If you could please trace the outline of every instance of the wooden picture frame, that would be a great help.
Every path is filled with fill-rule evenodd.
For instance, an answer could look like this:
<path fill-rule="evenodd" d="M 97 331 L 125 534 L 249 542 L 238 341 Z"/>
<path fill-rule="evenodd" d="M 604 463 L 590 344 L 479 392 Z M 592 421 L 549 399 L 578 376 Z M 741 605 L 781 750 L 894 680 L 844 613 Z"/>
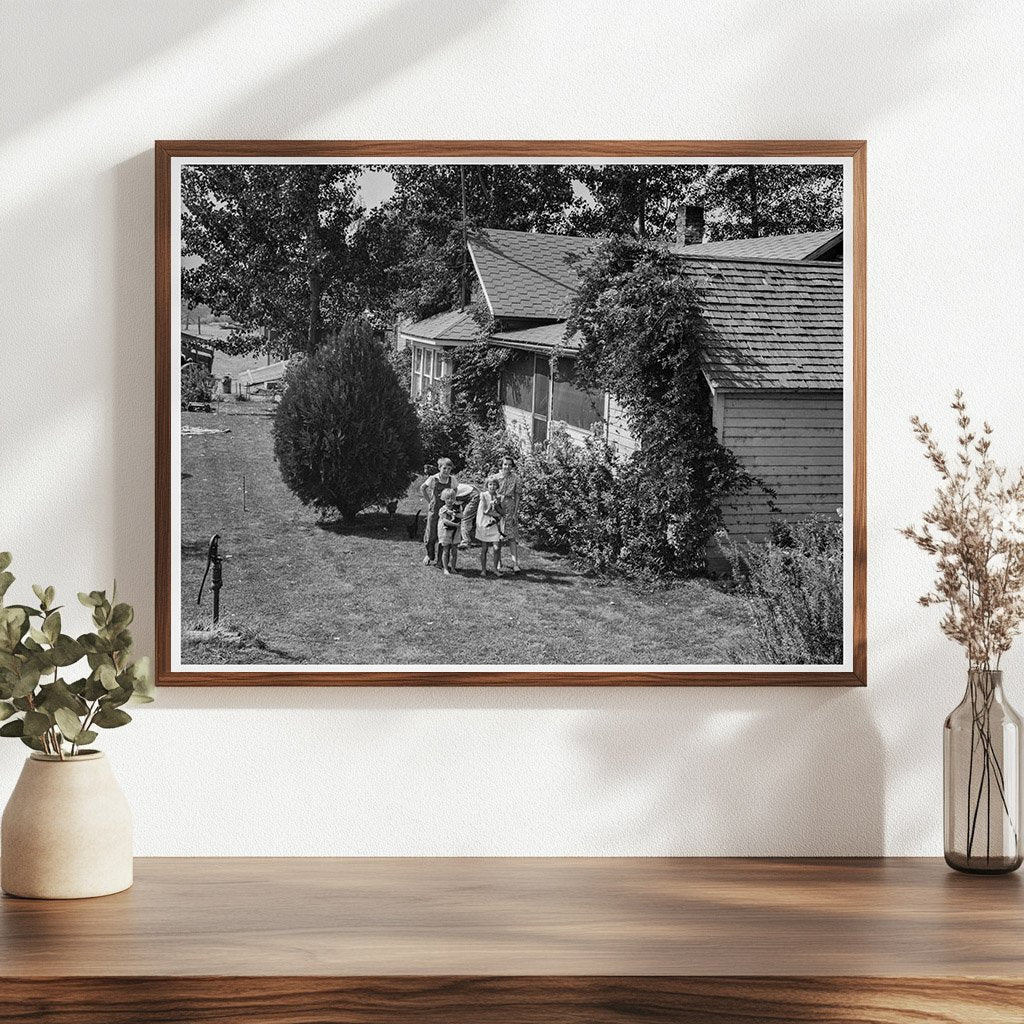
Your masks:
<path fill-rule="evenodd" d="M 515 686 L 861 686 L 866 685 L 866 475 L 865 455 L 866 377 L 866 142 L 856 141 L 157 141 L 155 147 L 155 346 L 157 370 L 155 392 L 156 470 L 156 678 L 160 686 L 421 686 L 426 685 Z M 853 410 L 846 412 L 845 499 L 852 516 L 848 537 L 849 621 L 844 665 L 797 669 L 765 666 L 717 668 L 694 666 L 679 670 L 603 668 L 599 670 L 522 670 L 512 666 L 491 669 L 429 666 L 374 670 L 232 669 L 184 669 L 173 664 L 172 606 L 181 596 L 172 592 L 172 416 L 178 396 L 172 393 L 172 365 L 178 344 L 172 336 L 172 248 L 176 237 L 172 217 L 172 168 L 182 161 L 220 158 L 224 160 L 322 159 L 387 161 L 412 158 L 455 163 L 468 158 L 588 160 L 745 161 L 760 159 L 784 161 L 843 161 L 852 190 L 846 201 L 844 259 L 852 286 L 845 290 L 847 363 L 845 393 Z"/>

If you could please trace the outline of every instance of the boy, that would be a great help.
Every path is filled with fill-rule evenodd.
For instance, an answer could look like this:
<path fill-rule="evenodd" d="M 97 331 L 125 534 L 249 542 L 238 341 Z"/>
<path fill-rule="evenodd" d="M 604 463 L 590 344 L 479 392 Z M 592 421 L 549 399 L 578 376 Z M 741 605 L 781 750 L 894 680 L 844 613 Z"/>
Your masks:
<path fill-rule="evenodd" d="M 441 551 L 441 565 L 445 575 L 450 575 L 457 570 L 458 546 L 458 537 L 461 526 L 461 512 L 456 503 L 456 491 L 452 488 L 447 488 L 442 491 L 440 496 L 443 503 L 439 511 L 438 524 L 438 540 Z"/>

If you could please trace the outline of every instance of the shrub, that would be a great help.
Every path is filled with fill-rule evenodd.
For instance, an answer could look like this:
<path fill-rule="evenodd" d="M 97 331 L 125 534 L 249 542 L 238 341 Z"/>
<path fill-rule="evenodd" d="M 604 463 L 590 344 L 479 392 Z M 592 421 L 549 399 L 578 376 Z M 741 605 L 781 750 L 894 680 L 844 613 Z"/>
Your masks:
<path fill-rule="evenodd" d="M 284 394 L 275 414 L 273 430 L 275 455 L 285 483 L 303 503 L 321 510 L 335 509 L 348 520 L 368 505 L 383 504 L 404 495 L 414 469 L 423 463 L 415 409 L 384 353 L 365 325 L 356 323 L 328 338 L 319 350 L 289 367 Z"/>
<path fill-rule="evenodd" d="M 188 363 L 181 370 L 181 406 L 183 410 L 189 405 L 206 405 L 212 401 L 214 389 L 214 377 L 199 364 L 195 363 Z"/>
<path fill-rule="evenodd" d="M 495 425 L 482 425 L 473 421 L 467 423 L 468 441 L 464 454 L 464 472 L 470 477 L 482 480 L 488 475 L 497 471 L 504 456 L 510 455 L 522 463 L 523 455 L 523 444 L 521 439 L 507 430 L 503 424 Z"/>
<path fill-rule="evenodd" d="M 765 664 L 841 664 L 843 655 L 843 541 L 842 520 L 838 517 L 815 516 L 800 522 L 775 524 L 768 540 L 763 544 L 747 546 L 741 550 L 720 535 L 735 578 L 746 597 L 754 625 L 756 649 L 751 652 L 734 652 Z"/>
<path fill-rule="evenodd" d="M 460 403 L 446 404 L 436 400 L 433 394 L 428 393 L 417 399 L 416 406 L 423 459 L 433 465 L 442 456 L 452 458 L 457 472 L 464 465 L 470 441 L 470 421 L 465 407 Z"/>

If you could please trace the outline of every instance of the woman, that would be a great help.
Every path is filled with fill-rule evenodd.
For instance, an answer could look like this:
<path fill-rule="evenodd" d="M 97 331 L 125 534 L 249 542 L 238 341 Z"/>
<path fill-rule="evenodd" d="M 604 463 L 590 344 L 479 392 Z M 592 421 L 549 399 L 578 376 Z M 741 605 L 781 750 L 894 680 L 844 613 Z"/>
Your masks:
<path fill-rule="evenodd" d="M 453 473 L 453 463 L 450 458 L 442 457 L 437 462 L 438 472 L 428 477 L 420 486 L 421 494 L 428 504 L 427 518 L 424 535 L 425 555 L 422 563 L 429 566 L 437 558 L 438 524 L 441 507 L 443 503 L 441 496 L 442 492 L 450 488 L 457 492 L 459 484 Z M 440 558 L 436 563 L 440 565 Z"/>
<path fill-rule="evenodd" d="M 504 515 L 503 528 L 503 537 L 501 543 L 501 557 L 504 558 L 506 549 L 510 551 L 511 572 L 519 573 L 518 552 L 518 514 L 522 493 L 522 481 L 516 470 L 516 461 L 514 457 L 507 455 L 502 459 L 500 471 L 497 475 L 498 483 L 498 494 L 501 500 Z"/>

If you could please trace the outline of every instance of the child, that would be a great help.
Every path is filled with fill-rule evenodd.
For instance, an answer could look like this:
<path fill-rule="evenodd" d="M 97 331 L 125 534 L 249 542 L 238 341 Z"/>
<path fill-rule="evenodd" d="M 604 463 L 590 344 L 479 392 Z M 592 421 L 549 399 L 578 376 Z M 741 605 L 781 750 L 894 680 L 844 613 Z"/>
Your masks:
<path fill-rule="evenodd" d="M 427 517 L 424 535 L 425 554 L 423 560 L 423 565 L 430 565 L 435 562 L 438 537 L 439 515 L 442 504 L 441 492 L 446 489 L 458 490 L 458 481 L 453 472 L 453 463 L 450 458 L 442 457 L 437 460 L 438 473 L 429 476 L 421 485 L 420 490 L 423 497 L 428 502 Z M 440 566 L 439 558 L 436 563 Z"/>
<path fill-rule="evenodd" d="M 441 492 L 440 497 L 443 503 L 439 511 L 438 532 L 438 539 L 441 550 L 441 564 L 445 574 L 450 575 L 457 570 L 457 563 L 458 551 L 457 540 L 461 525 L 461 513 L 456 504 L 457 492 L 452 488 L 446 488 Z"/>
<path fill-rule="evenodd" d="M 487 490 L 481 493 L 477 511 L 476 538 L 481 544 L 481 576 L 488 576 L 487 563 L 487 556 L 490 549 L 494 548 L 494 566 L 496 575 L 502 575 L 500 564 L 500 549 L 502 536 L 501 527 L 501 503 L 498 494 L 499 481 L 494 475 L 487 479 Z"/>

